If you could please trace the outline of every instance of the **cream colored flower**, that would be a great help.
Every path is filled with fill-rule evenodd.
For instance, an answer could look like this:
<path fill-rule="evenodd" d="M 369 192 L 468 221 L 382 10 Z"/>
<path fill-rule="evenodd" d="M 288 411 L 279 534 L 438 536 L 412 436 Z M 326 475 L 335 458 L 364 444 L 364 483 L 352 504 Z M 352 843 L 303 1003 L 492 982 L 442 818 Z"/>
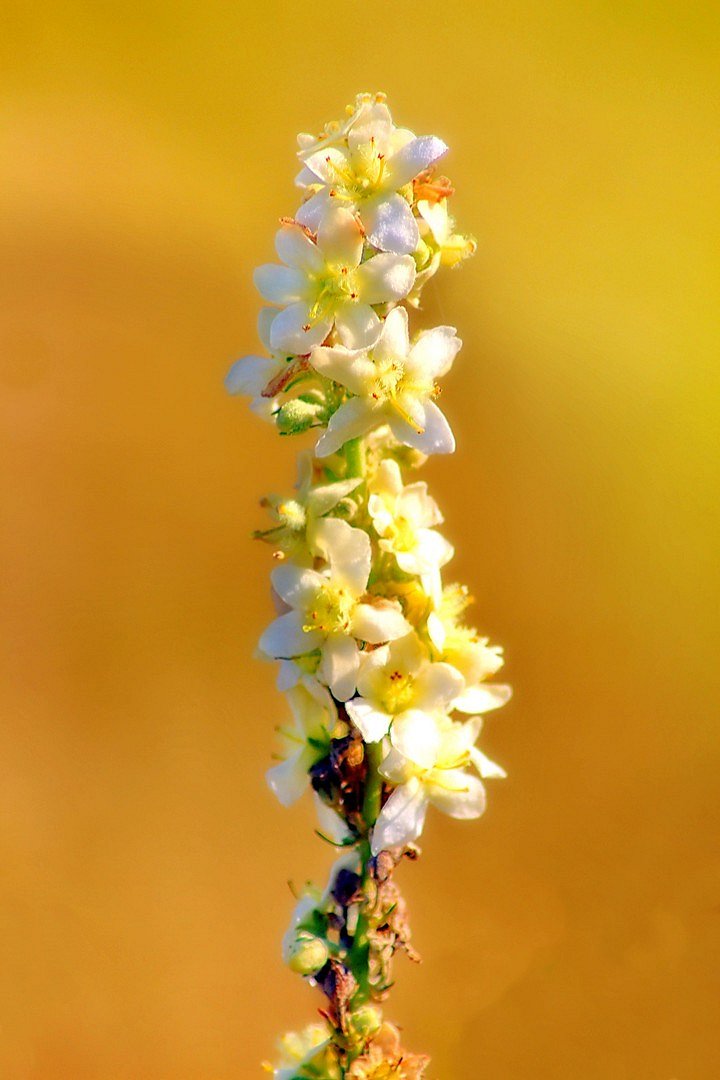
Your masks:
<path fill-rule="evenodd" d="M 415 633 L 404 637 L 364 655 L 357 681 L 358 696 L 346 703 L 347 712 L 367 742 L 377 742 L 389 732 L 392 725 L 401 728 L 412 723 L 416 713 L 446 712 L 463 688 L 463 677 L 448 664 L 430 663 Z"/>
<path fill-rule="evenodd" d="M 393 459 L 386 459 L 380 465 L 369 486 L 368 511 L 380 540 L 380 549 L 393 554 L 399 568 L 405 573 L 427 578 L 426 591 L 431 595 L 439 590 L 438 571 L 453 557 L 453 546 L 432 527 L 444 521 L 436 501 L 429 496 L 425 481 L 403 486 L 399 465 Z"/>
<path fill-rule="evenodd" d="M 412 629 L 402 614 L 398 604 L 381 600 L 364 599 L 371 567 L 371 546 L 368 534 L 338 519 L 325 518 L 316 526 L 315 543 L 328 564 L 327 569 L 321 571 L 292 564 L 283 564 L 274 570 L 272 576 L 273 587 L 289 610 L 274 621 L 261 637 L 259 649 L 268 656 L 288 659 L 320 649 L 319 676 L 330 688 L 337 699 L 344 701 L 354 694 L 359 663 L 358 641 L 379 644 L 405 635 Z"/>
<path fill-rule="evenodd" d="M 363 261 L 364 237 L 359 223 L 350 211 L 341 207 L 332 207 L 319 223 L 316 239 L 298 222 L 286 222 L 276 234 L 276 250 L 283 264 L 266 264 L 256 270 L 254 276 L 256 286 L 266 301 L 282 307 L 270 326 L 270 343 L 273 350 L 303 356 L 324 341 L 334 326 L 342 343 L 349 348 L 359 348 L 376 340 L 381 328 L 380 320 L 373 308 L 377 305 L 400 300 L 412 289 L 416 272 L 415 263 L 409 255 L 397 255 L 384 252 Z"/>
<path fill-rule="evenodd" d="M 398 441 L 428 454 L 454 452 L 455 441 L 447 420 L 434 401 L 438 393 L 437 379 L 449 371 L 461 345 L 453 327 L 441 326 L 421 333 L 412 346 L 409 340 L 407 311 L 401 307 L 395 307 L 383 322 L 381 334 L 373 346 L 355 349 L 343 346 L 314 348 L 310 358 L 311 364 L 319 373 L 347 388 L 353 396 L 331 416 L 327 430 L 317 443 L 316 454 L 322 458 L 333 453 L 349 440 L 387 424 Z"/>
<path fill-rule="evenodd" d="M 428 806 L 433 805 L 453 818 L 470 819 L 482 816 L 486 805 L 485 791 L 481 779 L 466 771 L 466 765 L 474 764 L 483 778 L 505 776 L 502 769 L 479 752 L 474 745 L 481 727 L 481 719 L 476 717 L 461 724 L 435 714 L 417 712 L 405 717 L 402 725 L 393 724 L 391 731 L 392 747 L 380 767 L 380 772 L 395 788 L 384 806 L 373 830 L 372 847 L 374 855 L 383 849 L 403 846 L 419 837 L 423 829 Z"/>
<path fill-rule="evenodd" d="M 415 137 L 412 132 L 394 127 L 387 104 L 377 100 L 365 104 L 354 116 L 343 134 L 319 147 L 307 147 L 300 151 L 304 166 L 297 182 L 312 194 L 298 213 L 298 220 L 315 230 L 333 206 L 339 204 L 357 213 L 370 243 L 378 249 L 399 254 L 412 254 L 419 241 L 418 225 L 412 211 L 412 188 L 404 191 L 413 179 L 447 151 L 446 144 L 434 136 Z"/>
<path fill-rule="evenodd" d="M 293 728 L 280 728 L 279 733 L 284 744 L 284 758 L 267 772 L 267 781 L 272 791 L 283 805 L 289 806 L 299 798 L 309 785 L 309 769 L 328 752 L 331 735 L 337 721 L 337 711 L 334 703 L 326 688 L 310 677 L 305 676 L 285 693 L 295 722 Z"/>
<path fill-rule="evenodd" d="M 466 589 L 454 584 L 444 590 L 434 610 L 429 616 L 427 622 L 428 635 L 437 652 L 438 659 L 450 664 L 461 673 L 465 681 L 465 687 L 454 703 L 454 709 L 470 714 L 484 713 L 500 707 L 508 702 L 512 694 L 511 688 L 504 684 L 490 683 L 483 681 L 497 673 L 504 663 L 501 647 L 488 645 L 488 639 L 480 637 L 475 629 L 461 625 L 460 618 L 470 602 Z"/>

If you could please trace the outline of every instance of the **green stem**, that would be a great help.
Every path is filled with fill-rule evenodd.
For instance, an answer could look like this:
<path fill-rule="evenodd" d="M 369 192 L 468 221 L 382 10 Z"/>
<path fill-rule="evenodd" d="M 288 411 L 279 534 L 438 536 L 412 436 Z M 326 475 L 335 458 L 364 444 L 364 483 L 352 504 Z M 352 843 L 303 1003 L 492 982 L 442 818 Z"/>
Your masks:
<path fill-rule="evenodd" d="M 381 811 L 382 778 L 379 772 L 379 767 L 383 759 L 383 745 L 382 740 L 374 743 L 366 743 L 365 750 L 367 765 L 367 774 L 363 805 L 363 815 L 369 830 L 375 824 Z"/>
<path fill-rule="evenodd" d="M 362 891 L 367 897 L 372 876 L 371 869 L 372 852 L 369 837 L 370 831 L 376 822 L 381 810 L 382 786 L 382 778 L 379 772 L 379 766 L 383 758 L 382 742 L 364 744 L 367 764 L 367 773 L 363 804 L 363 815 L 368 833 L 359 846 L 362 865 Z M 350 966 L 358 983 L 357 1005 L 366 1001 L 371 997 L 370 974 L 370 942 L 368 933 L 370 929 L 370 919 L 368 911 L 363 906 L 360 911 L 352 948 L 349 956 Z"/>
<path fill-rule="evenodd" d="M 347 477 L 365 477 L 365 449 L 363 439 L 359 437 L 347 442 L 344 447 L 344 452 L 347 468 Z"/>

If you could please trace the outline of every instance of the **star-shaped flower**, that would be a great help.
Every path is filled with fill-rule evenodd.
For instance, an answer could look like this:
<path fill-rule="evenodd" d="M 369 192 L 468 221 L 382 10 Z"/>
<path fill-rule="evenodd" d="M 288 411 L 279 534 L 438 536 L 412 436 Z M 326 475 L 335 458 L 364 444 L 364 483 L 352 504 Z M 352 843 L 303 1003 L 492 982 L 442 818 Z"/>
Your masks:
<path fill-rule="evenodd" d="M 398 604 L 380 599 L 363 600 L 371 568 L 371 546 L 368 534 L 336 518 L 325 518 L 319 522 L 315 531 L 315 543 L 329 565 L 322 571 L 287 563 L 275 568 L 272 574 L 273 587 L 289 610 L 277 618 L 260 638 L 260 650 L 271 657 L 287 660 L 319 649 L 321 657 L 317 672 L 338 700 L 346 701 L 354 693 L 360 660 L 357 641 L 379 644 L 407 635 L 411 629 Z"/>
<path fill-rule="evenodd" d="M 404 845 L 416 839 L 422 831 L 428 806 L 432 804 L 450 816 L 461 819 L 477 818 L 483 814 L 486 804 L 485 790 L 481 780 L 466 771 L 465 766 L 473 763 L 483 778 L 505 776 L 504 770 L 484 756 L 474 745 L 481 727 L 481 719 L 476 717 L 462 724 L 430 714 L 417 711 L 402 724 L 391 728 L 392 747 L 380 768 L 380 773 L 396 787 L 385 804 L 373 830 L 372 847 L 374 855 L 383 849 Z"/>
<path fill-rule="evenodd" d="M 346 208 L 332 207 L 318 224 L 316 239 L 301 225 L 293 221 L 284 223 L 276 235 L 276 250 L 284 265 L 266 264 L 255 270 L 254 281 L 264 299 L 283 308 L 273 321 L 270 331 L 270 344 L 273 349 L 303 356 L 323 342 L 335 325 L 341 343 L 350 348 L 357 348 L 376 340 L 381 328 L 379 317 L 373 309 L 374 305 L 399 301 L 407 295 L 414 283 L 416 272 L 415 261 L 409 256 L 382 252 L 362 262 L 364 243 L 363 231 L 354 215 Z"/>
<path fill-rule="evenodd" d="M 368 511 L 378 536 L 380 549 L 393 554 L 399 567 L 404 573 L 416 575 L 426 580 L 426 590 L 429 595 L 439 591 L 439 571 L 453 556 L 453 546 L 431 527 L 444 521 L 436 501 L 429 496 L 426 482 L 418 482 L 404 486 L 398 463 L 392 459 L 386 459 L 381 462 L 369 487 Z"/>
<path fill-rule="evenodd" d="M 449 371 L 462 343 L 452 327 L 442 326 L 422 332 L 412 346 L 409 341 L 407 311 L 402 307 L 395 307 L 382 324 L 382 332 L 373 346 L 353 349 L 343 346 L 314 348 L 310 358 L 311 365 L 321 374 L 346 387 L 354 396 L 340 406 L 330 419 L 327 429 L 316 444 L 317 457 L 329 456 L 349 440 L 387 423 L 398 441 L 428 454 L 454 452 L 455 441 L 447 420 L 434 401 L 438 393 L 437 379 Z"/>
<path fill-rule="evenodd" d="M 409 254 L 416 250 L 419 239 L 419 229 L 408 199 L 400 192 L 447 151 L 446 143 L 433 136 L 416 137 L 412 132 L 394 127 L 387 104 L 375 101 L 361 109 L 334 145 L 315 146 L 299 153 L 305 165 L 296 182 L 314 193 L 298 212 L 298 220 L 315 230 L 334 203 L 357 211 L 370 243 L 376 248 L 398 254 Z M 412 188 L 408 194 L 412 202 Z"/>
<path fill-rule="evenodd" d="M 408 723 L 413 724 L 416 713 L 439 711 L 445 713 L 463 688 L 463 677 L 448 664 L 429 662 L 416 635 L 412 634 L 372 651 L 364 657 L 357 680 L 358 696 L 346 703 L 347 712 L 367 742 L 376 742 L 383 738 L 393 726 L 400 730 Z"/>

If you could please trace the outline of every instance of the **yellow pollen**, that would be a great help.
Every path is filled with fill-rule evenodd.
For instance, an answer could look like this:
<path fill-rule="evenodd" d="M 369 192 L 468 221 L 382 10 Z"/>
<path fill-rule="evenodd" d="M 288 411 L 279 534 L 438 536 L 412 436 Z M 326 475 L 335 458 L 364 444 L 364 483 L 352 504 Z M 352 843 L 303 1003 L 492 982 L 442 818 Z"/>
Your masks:
<path fill-rule="evenodd" d="M 314 599 L 312 607 L 306 611 L 306 622 L 303 626 L 304 632 L 319 631 L 327 634 L 348 631 L 354 602 L 352 598 L 343 588 L 332 585 L 328 583 L 319 590 Z"/>

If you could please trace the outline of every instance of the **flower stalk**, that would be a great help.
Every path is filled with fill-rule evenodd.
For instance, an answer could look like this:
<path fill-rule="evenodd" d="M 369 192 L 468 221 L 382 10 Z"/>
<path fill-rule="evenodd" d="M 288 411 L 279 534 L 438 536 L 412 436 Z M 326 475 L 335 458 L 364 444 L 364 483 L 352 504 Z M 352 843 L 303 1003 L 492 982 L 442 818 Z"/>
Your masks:
<path fill-rule="evenodd" d="M 483 714 L 507 702 L 509 687 L 489 681 L 502 665 L 502 651 L 465 622 L 468 590 L 441 580 L 454 549 L 436 528 L 444 519 L 424 482 L 407 478 L 431 454 L 454 451 L 453 431 L 437 403 L 441 379 L 449 371 L 462 344 L 453 327 L 439 326 L 412 335 L 407 311 L 417 308 L 423 286 L 441 267 L 455 266 L 474 251 L 474 241 L 455 232 L 447 206 L 454 188 L 436 169 L 447 148 L 440 139 L 395 127 L 383 95 L 361 94 L 342 121 L 330 123 L 317 135 L 299 135 L 301 205 L 293 217 L 281 219 L 275 245 L 280 262 L 258 268 L 254 282 L 268 305 L 260 312 L 259 333 L 265 352 L 237 360 L 226 377 L 228 391 L 250 397 L 252 409 L 285 436 L 315 437 L 314 446 L 301 452 L 295 494 L 264 498 L 272 523 L 253 535 L 273 545 L 278 562 L 271 576 L 278 615 L 259 639 L 261 655 L 279 662 L 278 687 L 287 700 L 292 720 L 280 727 L 281 759 L 268 771 L 268 785 L 285 806 L 310 790 L 318 811 L 318 834 L 339 851 L 324 889 L 309 885 L 298 899 L 282 948 L 288 966 L 322 992 L 318 1022 L 281 1040 L 278 1063 L 266 1066 L 277 1080 L 416 1080 L 426 1074 L 429 1058 L 403 1048 L 397 1028 L 383 1018 L 382 1005 L 392 984 L 392 962 L 399 951 L 416 961 L 404 900 L 393 876 L 400 861 L 414 857 L 429 807 L 459 819 L 477 818 L 485 811 L 485 779 L 505 774 L 476 747 Z"/>

